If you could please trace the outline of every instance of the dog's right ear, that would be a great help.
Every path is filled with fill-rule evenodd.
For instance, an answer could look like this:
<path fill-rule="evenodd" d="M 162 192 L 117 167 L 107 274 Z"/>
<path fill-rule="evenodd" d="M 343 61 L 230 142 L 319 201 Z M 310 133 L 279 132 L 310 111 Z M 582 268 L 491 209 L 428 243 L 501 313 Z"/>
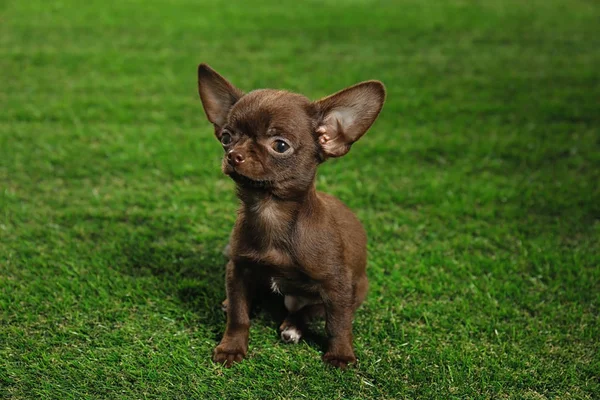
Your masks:
<path fill-rule="evenodd" d="M 339 157 L 345 155 L 350 149 L 352 144 L 361 138 L 371 126 L 381 111 L 385 100 L 385 87 L 381 82 L 372 80 L 357 84 L 318 101 L 314 103 L 320 115 L 320 119 L 317 123 L 316 133 L 323 152 L 327 157 Z"/>
<path fill-rule="evenodd" d="M 227 116 L 232 106 L 243 96 L 243 92 L 236 88 L 223 77 L 206 64 L 203 63 L 198 66 L 198 91 L 206 114 L 209 121 L 214 124 L 216 129 L 222 127 L 226 121 Z"/>

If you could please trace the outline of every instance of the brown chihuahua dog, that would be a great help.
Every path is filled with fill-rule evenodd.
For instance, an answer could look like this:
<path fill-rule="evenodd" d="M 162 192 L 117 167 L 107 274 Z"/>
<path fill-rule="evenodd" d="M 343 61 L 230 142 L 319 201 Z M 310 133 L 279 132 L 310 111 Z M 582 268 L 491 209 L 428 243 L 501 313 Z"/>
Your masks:
<path fill-rule="evenodd" d="M 363 82 L 315 102 L 301 95 L 279 90 L 263 89 L 244 94 L 206 64 L 200 64 L 198 70 L 199 93 L 208 120 L 214 125 L 215 133 L 225 152 L 221 169 L 235 181 L 241 205 L 230 239 L 230 260 L 226 266 L 227 322 L 225 333 L 213 356 L 214 361 L 228 366 L 243 359 L 247 355 L 251 302 L 257 291 L 267 289 L 282 295 L 289 314 L 281 326 L 281 337 L 284 341 L 298 343 L 307 320 L 317 316 L 325 316 L 328 348 L 322 359 L 327 363 L 343 368 L 356 361 L 353 350 L 352 324 L 353 314 L 366 297 L 368 285 L 366 273 L 366 234 L 360 222 L 350 210 L 335 197 L 316 191 L 314 182 L 318 165 L 330 157 L 342 157 L 374 122 L 381 110 L 385 99 L 385 87 L 378 81 Z"/>

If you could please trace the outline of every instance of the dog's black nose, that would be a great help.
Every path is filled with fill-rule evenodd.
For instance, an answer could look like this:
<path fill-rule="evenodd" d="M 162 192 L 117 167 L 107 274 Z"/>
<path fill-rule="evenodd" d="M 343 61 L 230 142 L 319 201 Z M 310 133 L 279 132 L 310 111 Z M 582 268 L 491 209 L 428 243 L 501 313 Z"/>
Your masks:
<path fill-rule="evenodd" d="M 244 162 L 245 160 L 243 154 L 237 151 L 233 150 L 232 150 L 228 152 L 227 157 L 228 161 L 232 166 L 236 166 Z"/>

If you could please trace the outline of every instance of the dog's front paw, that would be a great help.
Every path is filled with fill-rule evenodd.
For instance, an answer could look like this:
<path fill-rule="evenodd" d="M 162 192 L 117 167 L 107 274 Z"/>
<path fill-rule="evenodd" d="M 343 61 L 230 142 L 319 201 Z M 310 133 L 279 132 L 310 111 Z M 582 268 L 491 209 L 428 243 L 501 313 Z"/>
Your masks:
<path fill-rule="evenodd" d="M 234 363 L 242 361 L 245 357 L 248 350 L 238 346 L 232 346 L 221 344 L 215 348 L 213 355 L 213 361 L 220 364 L 224 364 L 226 368 L 227 367 L 231 367 Z"/>
<path fill-rule="evenodd" d="M 352 364 L 356 362 L 356 358 L 353 352 L 348 353 L 344 354 L 338 354 L 328 351 L 323 357 L 324 362 L 338 368 L 345 369 L 347 368 L 349 364 Z"/>

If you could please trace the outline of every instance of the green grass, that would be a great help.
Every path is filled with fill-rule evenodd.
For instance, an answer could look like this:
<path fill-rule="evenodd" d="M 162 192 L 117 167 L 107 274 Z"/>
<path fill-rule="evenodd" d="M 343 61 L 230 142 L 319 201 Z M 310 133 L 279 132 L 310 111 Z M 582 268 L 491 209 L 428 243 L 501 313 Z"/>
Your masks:
<path fill-rule="evenodd" d="M 600 23 L 600 3 L 588 0 L 454 0 L 273 2 L 259 6 L 223 1 L 73 1 L 15 1 L 0 4 L 0 62 L 3 80 L 0 92 L 0 398 L 46 398 L 438 398 L 591 399 L 600 397 Z M 292 346 L 281 344 L 276 329 L 280 322 L 260 313 L 251 327 L 249 359 L 229 370 L 210 362 L 210 356 L 224 329 L 225 318 L 218 306 L 224 295 L 224 259 L 221 252 L 233 222 L 237 205 L 232 184 L 219 170 L 221 150 L 204 115 L 196 90 L 196 65 L 206 61 L 244 90 L 262 87 L 286 88 L 317 98 L 365 79 L 381 79 L 388 88 L 388 100 L 378 121 L 346 158 L 326 163 L 319 172 L 318 188 L 338 196 L 356 211 L 368 231 L 370 292 L 354 323 L 358 367 L 342 372 L 322 365 L 319 338 Z"/>

